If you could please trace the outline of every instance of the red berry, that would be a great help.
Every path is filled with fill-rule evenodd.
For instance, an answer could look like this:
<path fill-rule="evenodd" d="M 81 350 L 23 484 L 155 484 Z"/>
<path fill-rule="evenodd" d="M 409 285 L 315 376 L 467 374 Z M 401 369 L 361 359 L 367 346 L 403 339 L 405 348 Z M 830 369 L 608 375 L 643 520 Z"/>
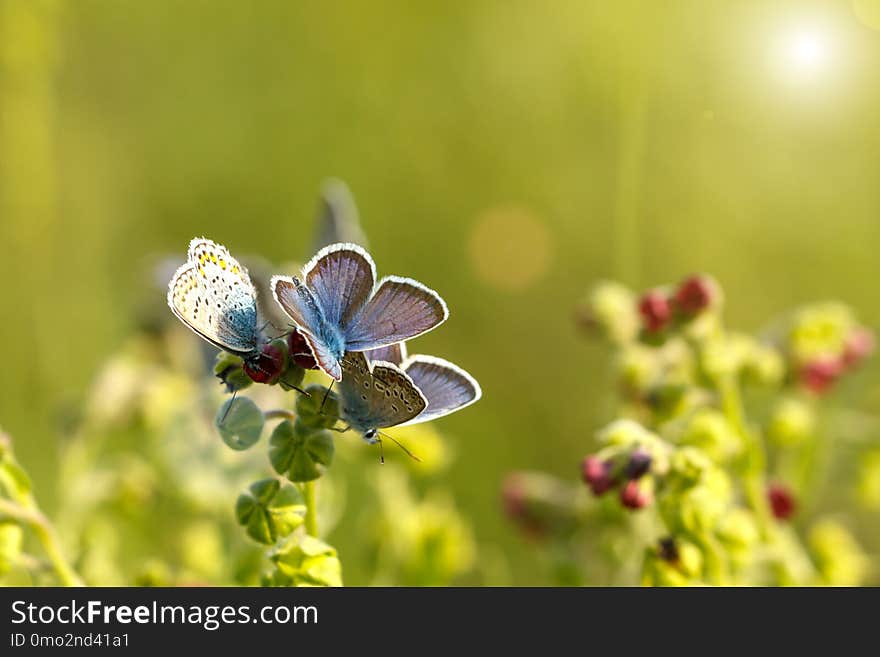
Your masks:
<path fill-rule="evenodd" d="M 714 285 L 710 279 L 695 274 L 682 282 L 675 294 L 675 306 L 681 312 L 687 315 L 696 315 L 710 306 L 717 295 Z"/>
<path fill-rule="evenodd" d="M 288 348 L 291 360 L 297 365 L 304 369 L 317 369 L 317 364 L 306 341 L 298 330 L 294 329 L 288 336 Z"/>
<path fill-rule="evenodd" d="M 788 488 L 780 484 L 771 484 L 768 488 L 767 495 L 774 517 L 781 520 L 785 520 L 792 516 L 796 507 L 794 496 Z"/>
<path fill-rule="evenodd" d="M 833 357 L 822 357 L 807 363 L 800 369 L 800 381 L 807 389 L 816 394 L 820 395 L 826 392 L 838 378 L 842 372 L 843 368 L 843 364 L 840 359 Z"/>
<path fill-rule="evenodd" d="M 638 309 L 642 317 L 645 329 L 650 332 L 657 332 L 666 327 L 672 316 L 671 307 L 668 299 L 664 294 L 657 290 L 653 290 L 644 294 L 640 300 Z"/>
<path fill-rule="evenodd" d="M 595 456 L 588 456 L 583 461 L 581 466 L 583 479 L 591 489 L 594 495 L 599 496 L 603 494 L 613 487 L 614 482 L 611 476 L 611 472 L 613 465 L 610 461 L 604 461 Z"/>
<path fill-rule="evenodd" d="M 286 355 L 281 347 L 269 343 L 264 345 L 261 351 L 256 355 L 247 359 L 243 364 L 243 370 L 253 381 L 260 383 L 275 384 L 286 369 Z"/>
<path fill-rule="evenodd" d="M 842 358 L 843 364 L 847 367 L 852 367 L 859 364 L 872 353 L 875 347 L 875 337 L 873 332 L 869 329 L 861 327 L 853 330 L 848 337 L 845 343 L 844 352 Z"/>
<path fill-rule="evenodd" d="M 620 500 L 624 507 L 635 510 L 643 508 L 650 503 L 650 497 L 647 492 L 642 489 L 637 480 L 629 480 L 622 488 L 620 492 Z"/>

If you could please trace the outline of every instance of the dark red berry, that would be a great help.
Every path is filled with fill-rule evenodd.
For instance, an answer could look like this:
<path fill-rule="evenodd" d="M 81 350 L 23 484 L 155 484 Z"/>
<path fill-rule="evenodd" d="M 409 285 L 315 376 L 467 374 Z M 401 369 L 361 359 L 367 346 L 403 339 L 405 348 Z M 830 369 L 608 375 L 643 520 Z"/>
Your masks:
<path fill-rule="evenodd" d="M 645 329 L 649 332 L 658 332 L 665 328 L 671 319 L 672 311 L 668 298 L 660 291 L 654 290 L 648 292 L 643 295 L 639 302 L 638 310 L 642 318 Z"/>
<path fill-rule="evenodd" d="M 873 332 L 869 329 L 861 327 L 853 330 L 846 340 L 842 359 L 843 363 L 846 367 L 852 367 L 857 365 L 867 358 L 873 351 L 875 347 L 875 337 Z"/>
<path fill-rule="evenodd" d="M 298 330 L 294 329 L 288 336 L 288 348 L 291 360 L 297 365 L 304 369 L 317 369 L 317 364 L 306 341 Z"/>
<path fill-rule="evenodd" d="M 825 393 L 832 386 L 842 373 L 843 369 L 843 364 L 842 360 L 834 357 L 822 357 L 806 363 L 801 369 L 799 374 L 801 383 L 809 390 L 814 393 L 820 395 Z"/>
<path fill-rule="evenodd" d="M 710 279 L 695 274 L 682 282 L 676 292 L 674 300 L 676 308 L 683 314 L 691 316 L 698 314 L 710 306 L 717 295 L 714 285 Z"/>
<path fill-rule="evenodd" d="M 785 520 L 792 516 L 796 507 L 795 499 L 791 491 L 786 487 L 780 484 L 771 484 L 768 488 L 767 495 L 774 517 L 781 520 Z"/>
<path fill-rule="evenodd" d="M 637 447 L 631 454 L 624 471 L 626 478 L 633 480 L 638 479 L 645 475 L 650 469 L 652 462 L 652 456 L 646 451 Z"/>
<path fill-rule="evenodd" d="M 260 383 L 275 384 L 286 369 L 286 355 L 283 349 L 271 343 L 264 345 L 257 355 L 246 360 L 243 365 L 243 370 L 253 381 Z"/>
<path fill-rule="evenodd" d="M 581 468 L 584 481 L 588 484 L 594 495 L 599 496 L 603 494 L 613 487 L 614 483 L 611 474 L 613 464 L 609 461 L 604 461 L 595 456 L 588 456 L 583 460 Z"/>
<path fill-rule="evenodd" d="M 620 492 L 620 500 L 624 507 L 635 510 L 643 508 L 650 503 L 650 497 L 648 493 L 641 488 L 637 480 L 629 480 L 622 488 Z"/>

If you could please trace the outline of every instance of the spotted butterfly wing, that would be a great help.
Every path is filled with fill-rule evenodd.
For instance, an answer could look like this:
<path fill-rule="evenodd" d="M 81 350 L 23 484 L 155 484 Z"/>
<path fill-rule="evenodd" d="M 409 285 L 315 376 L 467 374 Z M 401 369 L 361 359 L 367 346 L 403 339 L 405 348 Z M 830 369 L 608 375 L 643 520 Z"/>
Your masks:
<path fill-rule="evenodd" d="M 252 354 L 258 347 L 256 293 L 245 268 L 233 258 L 225 247 L 203 238 L 198 238 L 191 241 L 188 252 L 188 261 L 177 270 L 169 283 L 167 302 L 173 313 L 190 329 L 215 346 L 241 356 Z"/>
<path fill-rule="evenodd" d="M 342 419 L 355 429 L 364 434 L 371 430 L 396 426 L 408 422 L 424 411 L 428 403 L 408 375 L 391 363 L 376 363 L 371 366 L 362 352 L 348 352 L 343 359 L 343 378 L 339 388 Z"/>

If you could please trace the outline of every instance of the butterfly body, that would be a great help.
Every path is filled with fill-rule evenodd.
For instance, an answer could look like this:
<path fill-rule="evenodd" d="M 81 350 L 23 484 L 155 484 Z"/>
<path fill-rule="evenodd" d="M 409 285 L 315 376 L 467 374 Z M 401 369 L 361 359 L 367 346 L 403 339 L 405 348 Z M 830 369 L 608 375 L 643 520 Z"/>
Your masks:
<path fill-rule="evenodd" d="M 356 244 L 338 243 L 321 249 L 305 267 L 301 277 L 274 276 L 271 285 L 275 299 L 303 334 L 320 368 L 337 381 L 341 381 L 343 376 L 342 360 L 346 352 L 361 352 L 397 343 L 424 333 L 436 327 L 448 317 L 447 306 L 437 293 L 413 279 L 388 276 L 376 283 L 375 265 L 367 252 Z"/>

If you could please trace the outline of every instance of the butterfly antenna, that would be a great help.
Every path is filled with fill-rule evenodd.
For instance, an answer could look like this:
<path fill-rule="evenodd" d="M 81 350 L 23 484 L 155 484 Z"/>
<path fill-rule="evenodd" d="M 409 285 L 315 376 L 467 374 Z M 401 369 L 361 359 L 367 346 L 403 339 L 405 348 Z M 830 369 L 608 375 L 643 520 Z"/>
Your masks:
<path fill-rule="evenodd" d="M 323 409 L 335 381 L 336 380 L 331 380 L 330 386 L 328 387 L 322 400 L 321 407 L 320 405 L 319 413 L 323 414 Z"/>
<path fill-rule="evenodd" d="M 380 464 L 384 465 L 385 461 L 384 456 L 384 449 L 383 444 L 381 438 L 378 442 L 380 451 Z"/>
<path fill-rule="evenodd" d="M 422 462 L 423 461 L 400 442 L 391 436 L 383 432 L 379 432 L 381 436 L 383 436 L 387 438 L 393 442 L 412 459 L 418 462 Z"/>
<path fill-rule="evenodd" d="M 237 394 L 237 390 L 234 390 L 232 397 L 221 419 L 219 424 L 221 425 L 224 423 L 227 416 L 233 404 Z"/>
<path fill-rule="evenodd" d="M 304 395 L 307 397 L 311 397 L 310 393 L 292 384 L 285 380 L 282 377 L 279 381 L 290 387 L 292 389 L 299 393 Z"/>

